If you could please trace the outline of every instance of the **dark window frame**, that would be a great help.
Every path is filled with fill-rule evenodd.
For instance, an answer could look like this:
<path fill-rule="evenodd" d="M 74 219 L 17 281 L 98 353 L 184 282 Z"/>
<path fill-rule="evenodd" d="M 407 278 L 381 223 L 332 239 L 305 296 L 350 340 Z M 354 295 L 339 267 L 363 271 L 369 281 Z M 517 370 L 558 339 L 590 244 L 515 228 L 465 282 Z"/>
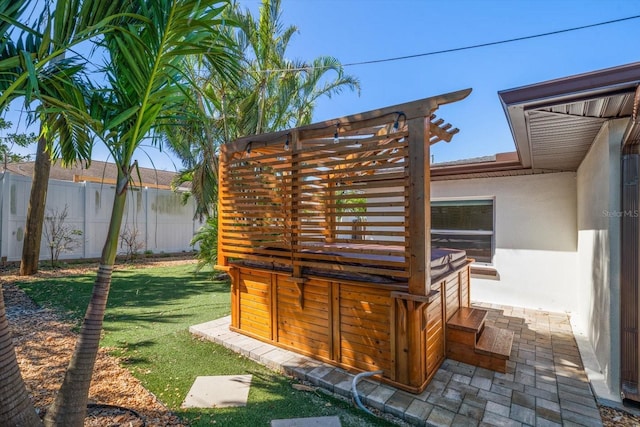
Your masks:
<path fill-rule="evenodd" d="M 432 246 L 442 246 L 434 243 L 434 236 L 457 236 L 471 238 L 475 236 L 480 240 L 484 240 L 487 236 L 489 237 L 490 253 L 489 257 L 476 257 L 476 264 L 489 266 L 493 265 L 495 252 L 495 230 L 496 204 L 495 197 L 466 197 L 464 198 L 439 198 L 431 200 L 432 220 L 432 225 L 431 234 Z M 450 228 L 433 228 L 433 208 L 450 206 L 459 208 L 457 214 L 461 215 L 462 213 L 459 207 L 475 205 L 480 206 L 491 206 L 491 213 L 490 217 L 491 229 L 488 230 L 488 218 L 479 218 L 481 225 L 477 228 L 468 227 L 468 221 L 473 219 L 468 217 L 462 218 L 458 217 L 461 223 Z M 473 250 L 467 249 L 469 258 L 474 258 Z M 461 224 L 467 221 L 467 225 Z M 463 247 L 457 247 L 461 249 L 466 249 Z M 441 224 L 441 221 L 434 221 Z"/>

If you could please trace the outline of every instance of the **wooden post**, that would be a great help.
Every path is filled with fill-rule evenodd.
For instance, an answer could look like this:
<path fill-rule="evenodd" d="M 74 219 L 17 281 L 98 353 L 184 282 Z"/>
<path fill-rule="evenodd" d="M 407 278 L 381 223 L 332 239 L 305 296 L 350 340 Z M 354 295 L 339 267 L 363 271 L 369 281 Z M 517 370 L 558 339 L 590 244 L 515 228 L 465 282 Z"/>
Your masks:
<path fill-rule="evenodd" d="M 229 158 L 228 152 L 223 144 L 220 149 L 220 153 L 218 169 L 218 197 L 217 204 L 218 226 L 217 263 L 219 266 L 228 266 L 228 261 L 224 253 L 223 236 L 223 231 L 224 213 L 222 204 L 222 200 L 226 195 L 223 188 L 223 181 L 228 179 L 226 172 L 227 170 Z"/>
<path fill-rule="evenodd" d="M 407 221 L 408 225 L 410 265 L 409 293 L 417 295 L 428 295 L 430 288 L 430 276 L 431 240 L 430 235 L 431 223 L 430 200 L 430 154 L 429 131 L 429 117 L 419 117 L 408 121 L 409 137 L 409 209 Z"/>
<path fill-rule="evenodd" d="M 327 185 L 326 194 L 331 197 L 327 198 L 324 202 L 325 220 L 326 224 L 325 233 L 325 239 L 326 243 L 333 243 L 336 238 L 336 225 L 337 227 L 336 217 L 337 209 L 328 207 L 327 205 L 335 204 L 337 203 L 336 192 L 336 186 L 334 182 L 329 182 Z M 333 176 L 331 175 L 327 175 L 327 182 Z"/>
<path fill-rule="evenodd" d="M 419 387 L 424 381 L 426 375 L 422 361 L 424 352 L 426 352 L 426 346 L 422 345 L 424 341 L 422 334 L 422 321 L 425 304 L 419 302 L 407 300 L 408 310 L 408 328 L 409 370 L 409 385 Z"/>
<path fill-rule="evenodd" d="M 239 328 L 241 327 L 240 323 L 241 297 L 240 291 L 239 274 L 239 268 L 231 268 L 229 271 L 229 275 L 231 279 L 231 305 L 232 309 L 231 324 L 232 327 Z"/>
<path fill-rule="evenodd" d="M 329 345 L 331 358 L 335 361 L 341 361 L 341 336 L 340 313 L 340 284 L 335 282 L 331 282 L 329 290 L 329 295 L 330 299 L 329 306 Z"/>
<path fill-rule="evenodd" d="M 277 295 L 278 285 L 278 276 L 274 273 L 270 274 L 268 296 L 269 300 L 270 322 L 270 330 L 271 334 L 270 339 L 274 342 L 279 342 L 278 327 L 278 301 Z"/>
<path fill-rule="evenodd" d="M 410 262 L 410 276 L 408 286 L 409 294 L 417 297 L 396 300 L 396 314 L 400 315 L 396 320 L 396 327 L 400 326 L 396 332 L 396 380 L 417 388 L 421 388 L 427 378 L 425 358 L 426 346 L 426 334 L 424 326 L 424 311 L 427 305 L 426 300 L 420 301 L 429 294 L 431 285 L 430 268 L 431 249 L 430 234 L 431 223 L 430 200 L 430 158 L 429 121 L 428 117 L 419 117 L 408 121 L 409 141 L 409 182 L 407 226 Z"/>
<path fill-rule="evenodd" d="M 298 215 L 299 209 L 300 199 L 302 195 L 302 191 L 301 187 L 303 183 L 302 179 L 298 175 L 295 169 L 300 164 L 299 155 L 302 145 L 297 131 L 292 131 L 290 135 L 290 149 L 292 150 L 291 159 L 292 169 L 294 169 L 293 175 L 291 178 L 291 207 L 290 211 L 291 219 L 291 236 L 292 276 L 295 278 L 302 278 L 302 266 L 299 265 L 298 260 L 292 256 L 300 250 L 293 248 L 299 244 L 299 237 L 301 226 L 300 222 L 302 218 Z M 302 291 L 303 280 L 300 284 Z"/>
<path fill-rule="evenodd" d="M 410 333 L 408 325 L 409 319 L 408 306 L 408 301 L 400 298 L 394 298 L 394 310 L 391 312 L 395 315 L 393 324 L 395 336 L 394 342 L 395 370 L 393 379 L 398 382 L 404 384 L 409 384 L 410 359 L 409 348 L 409 335 Z"/>
<path fill-rule="evenodd" d="M 420 390 L 425 386 L 428 376 L 426 360 L 427 338 L 426 330 L 427 324 L 425 316 L 425 312 L 429 304 L 433 302 L 429 296 L 421 296 L 398 292 L 392 292 L 391 323 L 391 354 L 393 359 L 392 370 L 390 376 L 393 381 L 409 386 L 414 390 Z"/>

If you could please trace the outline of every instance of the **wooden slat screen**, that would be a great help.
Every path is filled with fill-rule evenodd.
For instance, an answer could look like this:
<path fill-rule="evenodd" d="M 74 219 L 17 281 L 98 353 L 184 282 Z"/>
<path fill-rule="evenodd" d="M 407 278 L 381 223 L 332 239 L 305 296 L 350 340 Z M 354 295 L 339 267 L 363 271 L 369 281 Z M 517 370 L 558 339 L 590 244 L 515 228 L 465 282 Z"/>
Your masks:
<path fill-rule="evenodd" d="M 314 133 L 313 138 L 305 139 L 303 135 L 289 147 L 288 136 L 255 150 L 232 154 L 221 171 L 221 239 L 226 257 L 284 263 L 291 267 L 316 268 L 405 277 L 409 276 L 407 252 L 408 232 L 407 208 L 408 204 L 408 132 L 404 129 L 390 133 L 378 126 L 340 134 L 337 142 L 331 134 L 323 138 Z"/>
<path fill-rule="evenodd" d="M 221 241 L 225 249 L 225 255 L 231 258 L 239 258 L 260 261 L 290 263 L 291 258 L 290 189 L 290 171 L 283 170 L 292 157 L 288 152 L 260 155 L 252 155 L 248 148 L 246 153 L 241 153 L 227 163 L 222 171 L 221 181 L 220 202 L 221 207 L 220 220 Z"/>

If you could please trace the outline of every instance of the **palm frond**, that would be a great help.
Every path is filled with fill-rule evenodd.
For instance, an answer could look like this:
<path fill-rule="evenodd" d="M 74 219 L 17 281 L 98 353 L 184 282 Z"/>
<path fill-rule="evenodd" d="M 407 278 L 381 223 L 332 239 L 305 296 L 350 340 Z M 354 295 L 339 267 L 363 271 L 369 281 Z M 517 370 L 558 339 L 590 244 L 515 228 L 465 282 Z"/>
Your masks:
<path fill-rule="evenodd" d="M 244 56 L 239 62 L 244 67 L 239 79 L 230 81 L 219 70 L 215 58 L 206 57 L 205 66 L 191 72 L 191 81 L 200 82 L 200 94 L 209 102 L 201 104 L 202 122 L 206 124 L 208 132 L 203 132 L 200 125 L 185 122 L 183 126 L 191 128 L 190 137 L 194 143 L 185 142 L 186 135 L 180 136 L 167 134 L 167 139 L 174 147 L 174 151 L 181 159 L 192 180 L 192 195 L 198 202 L 199 209 L 204 212 L 213 202 L 216 188 L 207 189 L 201 180 L 208 176 L 213 180 L 217 146 L 243 136 L 283 129 L 311 122 L 315 102 L 322 96 L 332 96 L 346 89 L 359 91 L 359 83 L 356 78 L 345 74 L 339 61 L 331 57 L 319 57 L 310 63 L 290 60 L 286 57 L 287 49 L 293 37 L 298 31 L 295 26 L 282 23 L 281 0 L 262 0 L 257 16 L 235 4 L 221 16 L 229 23 L 224 29 L 225 43 L 233 42 Z M 199 78 L 202 71 L 208 72 L 205 77 Z"/>
<path fill-rule="evenodd" d="M 138 4 L 137 19 L 133 23 L 127 15 L 127 26 L 121 30 L 108 33 L 105 37 L 105 44 L 111 56 L 108 66 L 110 83 L 120 106 L 120 113 L 112 118 L 106 127 L 119 129 L 118 133 L 124 150 L 122 160 L 127 163 L 143 137 L 150 134 L 161 125 L 180 115 L 180 107 L 189 102 L 188 93 L 183 88 L 193 82 L 184 71 L 184 60 L 186 56 L 207 55 L 214 58 L 220 72 L 229 75 L 237 73 L 237 60 L 233 51 L 225 47 L 225 43 L 215 31 L 223 23 L 219 16 L 227 3 L 215 0 L 162 0 Z"/>

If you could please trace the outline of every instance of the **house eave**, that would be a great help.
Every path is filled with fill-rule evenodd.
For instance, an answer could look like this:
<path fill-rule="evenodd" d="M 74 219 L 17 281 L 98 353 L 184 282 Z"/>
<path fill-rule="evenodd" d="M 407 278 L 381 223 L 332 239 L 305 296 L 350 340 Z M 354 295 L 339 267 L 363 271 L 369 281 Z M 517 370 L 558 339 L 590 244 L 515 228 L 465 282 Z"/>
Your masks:
<path fill-rule="evenodd" d="M 499 153 L 495 155 L 495 160 L 489 161 L 473 161 L 458 163 L 440 165 L 436 164 L 431 166 L 431 178 L 441 180 L 450 177 L 454 177 L 475 176 L 476 174 L 491 173 L 495 174 L 500 172 L 509 173 L 512 171 L 524 169 L 515 152 L 509 153 Z"/>
<path fill-rule="evenodd" d="M 525 168 L 546 168 L 575 170 L 592 141 L 591 137 L 597 127 L 606 120 L 613 118 L 628 117 L 628 106 L 630 98 L 640 82 L 640 62 L 548 81 L 498 92 L 499 97 L 513 136 L 520 161 Z M 542 134 L 546 129 L 562 127 L 569 133 L 576 128 L 576 123 L 590 122 L 592 131 L 571 139 L 564 140 L 560 137 L 553 141 L 541 141 L 532 134 L 532 118 L 537 118 L 535 130 Z M 546 119 L 540 115 L 563 109 L 568 110 L 577 109 L 580 114 L 558 114 L 557 121 L 550 117 Z M 539 151 L 548 153 L 552 149 L 553 165 L 549 164 L 549 154 L 546 158 L 536 154 L 537 144 L 548 144 Z M 610 106 L 613 102 L 624 103 L 612 114 Z M 566 147 L 575 147 L 578 142 L 582 147 L 574 152 L 567 153 Z"/>

